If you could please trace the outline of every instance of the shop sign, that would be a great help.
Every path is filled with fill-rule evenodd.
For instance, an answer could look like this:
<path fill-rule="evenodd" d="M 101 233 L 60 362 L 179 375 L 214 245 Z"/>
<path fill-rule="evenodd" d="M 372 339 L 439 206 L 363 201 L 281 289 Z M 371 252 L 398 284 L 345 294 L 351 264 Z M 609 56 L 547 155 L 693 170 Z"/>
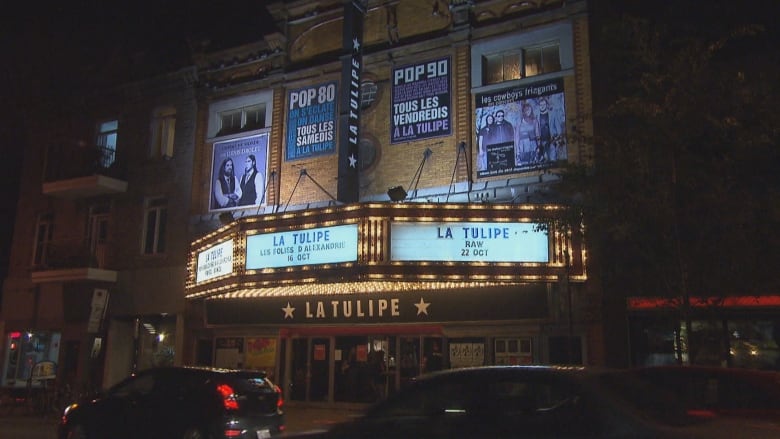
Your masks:
<path fill-rule="evenodd" d="M 200 283 L 217 277 L 233 273 L 233 240 L 228 240 L 199 253 L 198 255 L 196 279 L 196 283 Z"/>
<path fill-rule="evenodd" d="M 90 309 L 87 332 L 90 333 L 98 333 L 105 315 L 109 294 L 106 289 L 100 289 L 96 288 L 93 292 Z"/>
<path fill-rule="evenodd" d="M 474 289 L 466 291 L 426 291 L 389 294 L 359 294 L 265 298 L 248 298 L 225 300 L 206 300 L 206 306 L 208 324 L 244 324 L 320 324 L 425 323 L 455 321 L 510 320 L 547 318 L 549 314 L 546 284 L 528 284 L 509 287 Z"/>
<path fill-rule="evenodd" d="M 264 234 L 252 235 L 247 236 L 246 266 L 247 270 L 296 266 L 353 262 L 357 260 L 358 229 L 356 224 Z"/>
<path fill-rule="evenodd" d="M 546 232 L 538 229 L 538 224 L 531 223 L 467 222 L 393 222 L 391 226 L 390 258 L 394 261 L 518 262 L 534 262 L 545 263 L 549 261 L 549 239 Z"/>

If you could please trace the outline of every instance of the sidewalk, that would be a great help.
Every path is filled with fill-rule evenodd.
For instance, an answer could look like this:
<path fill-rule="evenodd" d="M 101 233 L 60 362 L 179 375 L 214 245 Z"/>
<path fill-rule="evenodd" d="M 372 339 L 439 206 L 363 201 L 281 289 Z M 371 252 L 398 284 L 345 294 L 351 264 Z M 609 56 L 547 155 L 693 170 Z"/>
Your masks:
<path fill-rule="evenodd" d="M 348 408 L 324 407 L 296 406 L 291 406 L 285 405 L 284 409 L 285 413 L 285 421 L 287 428 L 287 433 L 299 433 L 305 431 L 327 429 L 333 425 L 338 423 L 347 421 L 360 415 L 363 410 Z"/>

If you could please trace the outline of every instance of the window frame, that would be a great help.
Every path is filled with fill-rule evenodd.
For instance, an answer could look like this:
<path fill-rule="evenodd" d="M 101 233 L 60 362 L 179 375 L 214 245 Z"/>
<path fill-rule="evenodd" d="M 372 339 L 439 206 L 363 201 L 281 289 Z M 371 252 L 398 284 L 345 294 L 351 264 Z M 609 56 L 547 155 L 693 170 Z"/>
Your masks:
<path fill-rule="evenodd" d="M 227 139 L 235 137 L 242 137 L 256 133 L 269 131 L 272 126 L 273 100 L 273 90 L 266 90 L 260 92 L 211 103 L 209 107 L 209 116 L 207 134 L 207 140 L 220 139 Z M 232 111 L 241 111 L 241 128 L 235 131 L 231 130 L 230 132 L 221 134 L 222 126 L 222 115 Z M 241 129 L 246 126 L 246 115 L 247 111 L 265 105 L 264 121 L 261 127 L 253 128 L 245 130 Z"/>
<path fill-rule="evenodd" d="M 41 267 L 46 266 L 48 250 L 53 241 L 54 221 L 54 217 L 53 213 L 47 212 L 37 216 L 31 261 L 32 266 L 37 267 Z"/>
<path fill-rule="evenodd" d="M 118 135 L 120 127 L 120 122 L 118 118 L 107 118 L 99 121 L 96 125 L 95 146 L 100 153 L 99 164 L 105 168 L 109 168 L 112 164 L 116 162 L 116 153 L 118 145 Z M 105 128 L 103 127 L 109 124 L 115 124 L 114 128 Z M 109 142 L 109 140 L 113 135 L 113 142 Z M 107 154 L 110 150 L 111 154 Z"/>
<path fill-rule="evenodd" d="M 147 197 L 144 201 L 143 229 L 140 253 L 145 256 L 153 256 L 165 254 L 167 242 L 166 238 L 168 218 L 169 199 L 165 196 L 155 196 L 151 197 Z M 153 236 L 151 237 L 152 241 L 149 243 L 150 235 L 150 214 L 154 214 Z M 151 250 L 148 248 L 151 244 Z"/>
<path fill-rule="evenodd" d="M 151 135 L 149 151 L 150 158 L 159 158 L 168 159 L 172 158 L 175 150 L 174 147 L 175 143 L 177 110 L 174 106 L 163 106 L 155 109 L 152 114 L 151 131 Z"/>
<path fill-rule="evenodd" d="M 472 45 L 471 64 L 472 92 L 482 92 L 505 87 L 514 83 L 521 83 L 527 81 L 535 81 L 542 77 L 559 77 L 572 75 L 574 67 L 574 58 L 572 28 L 571 23 L 565 22 L 542 27 L 524 32 L 511 34 L 476 42 Z M 483 64 L 485 57 L 497 55 L 504 53 L 519 53 L 523 65 L 523 50 L 543 47 L 557 42 L 559 48 L 560 70 L 549 73 L 543 73 L 531 76 L 524 76 L 526 71 L 522 71 L 523 76 L 519 79 L 515 79 L 487 84 L 484 78 Z"/>

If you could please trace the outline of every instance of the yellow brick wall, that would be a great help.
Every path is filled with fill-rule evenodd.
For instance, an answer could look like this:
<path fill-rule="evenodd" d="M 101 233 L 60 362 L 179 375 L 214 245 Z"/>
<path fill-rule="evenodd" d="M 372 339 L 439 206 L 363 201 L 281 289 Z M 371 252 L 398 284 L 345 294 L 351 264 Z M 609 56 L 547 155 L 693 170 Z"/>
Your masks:
<path fill-rule="evenodd" d="M 409 192 L 414 185 L 413 179 L 428 147 L 432 152 L 420 175 L 418 189 L 449 186 L 455 173 L 455 183 L 467 180 L 466 156 L 459 156 L 458 143 L 465 142 L 472 174 L 472 181 L 476 181 L 473 110 L 475 106 L 471 89 L 471 49 L 468 35 L 454 33 L 445 38 L 425 38 L 414 44 L 406 44 L 388 52 L 372 52 L 364 57 L 363 78 L 371 78 L 379 87 L 377 99 L 361 116 L 361 138 L 373 139 L 378 152 L 375 164 L 360 175 L 360 193 L 361 197 L 384 194 L 391 186 L 403 185 Z M 285 162 L 286 99 L 289 90 L 334 80 L 339 81 L 339 94 L 345 85 L 341 83 L 341 64 L 337 57 L 319 58 L 322 54 L 341 51 L 343 6 L 334 2 L 319 2 L 332 4 L 316 17 L 291 26 L 288 30 L 287 49 L 292 63 L 321 58 L 323 63 L 303 69 L 294 69 L 280 77 L 254 85 L 254 92 L 274 87 L 273 120 L 269 142 L 269 170 L 278 170 L 275 182 L 269 181 L 268 203 L 282 206 L 326 202 L 337 195 L 338 153 Z M 418 141 L 390 144 L 391 108 L 391 73 L 395 67 L 446 57 L 450 58 L 451 78 L 450 111 L 451 135 Z M 575 133 L 585 135 L 592 132 L 590 120 L 591 104 L 587 15 L 568 17 L 572 22 L 575 63 L 574 75 L 564 78 L 570 161 L 582 162 L 592 157 L 591 142 L 577 140 Z M 397 3 L 394 17 L 387 7 L 371 8 L 365 19 L 364 46 L 389 43 L 388 24 L 397 24 L 398 34 L 401 39 L 421 34 L 447 35 L 433 31 L 448 29 L 450 17 L 431 15 L 431 3 L 403 0 Z M 211 165 L 209 152 L 203 155 L 200 167 L 203 184 L 197 186 L 203 192 L 194 195 L 204 212 L 208 211 L 208 194 Z M 501 7 L 496 7 L 477 9 L 482 19 L 518 12 Z M 565 17 L 564 13 L 545 20 L 532 16 L 533 25 L 544 25 Z M 513 175 L 503 175 L 478 180 L 480 181 L 508 179 Z M 201 107 L 201 121 L 205 122 L 208 116 Z M 202 139 L 206 129 L 200 129 L 197 138 Z M 545 171 L 532 171 L 523 175 L 537 175 Z M 203 149 L 210 151 L 211 144 L 203 144 Z M 300 177 L 303 168 L 310 177 Z M 252 89 L 243 89 L 241 93 L 252 93 Z"/>

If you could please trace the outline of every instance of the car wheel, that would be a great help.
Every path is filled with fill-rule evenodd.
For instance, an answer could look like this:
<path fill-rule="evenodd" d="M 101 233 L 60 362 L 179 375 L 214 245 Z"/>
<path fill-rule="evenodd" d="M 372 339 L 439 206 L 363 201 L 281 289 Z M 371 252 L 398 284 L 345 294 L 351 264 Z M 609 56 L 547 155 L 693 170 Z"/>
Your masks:
<path fill-rule="evenodd" d="M 87 439 L 87 435 L 83 426 L 77 424 L 68 428 L 66 439 Z"/>
<path fill-rule="evenodd" d="M 208 439 L 208 435 L 204 433 L 201 429 L 196 427 L 192 427 L 187 429 L 182 436 L 182 439 Z"/>

